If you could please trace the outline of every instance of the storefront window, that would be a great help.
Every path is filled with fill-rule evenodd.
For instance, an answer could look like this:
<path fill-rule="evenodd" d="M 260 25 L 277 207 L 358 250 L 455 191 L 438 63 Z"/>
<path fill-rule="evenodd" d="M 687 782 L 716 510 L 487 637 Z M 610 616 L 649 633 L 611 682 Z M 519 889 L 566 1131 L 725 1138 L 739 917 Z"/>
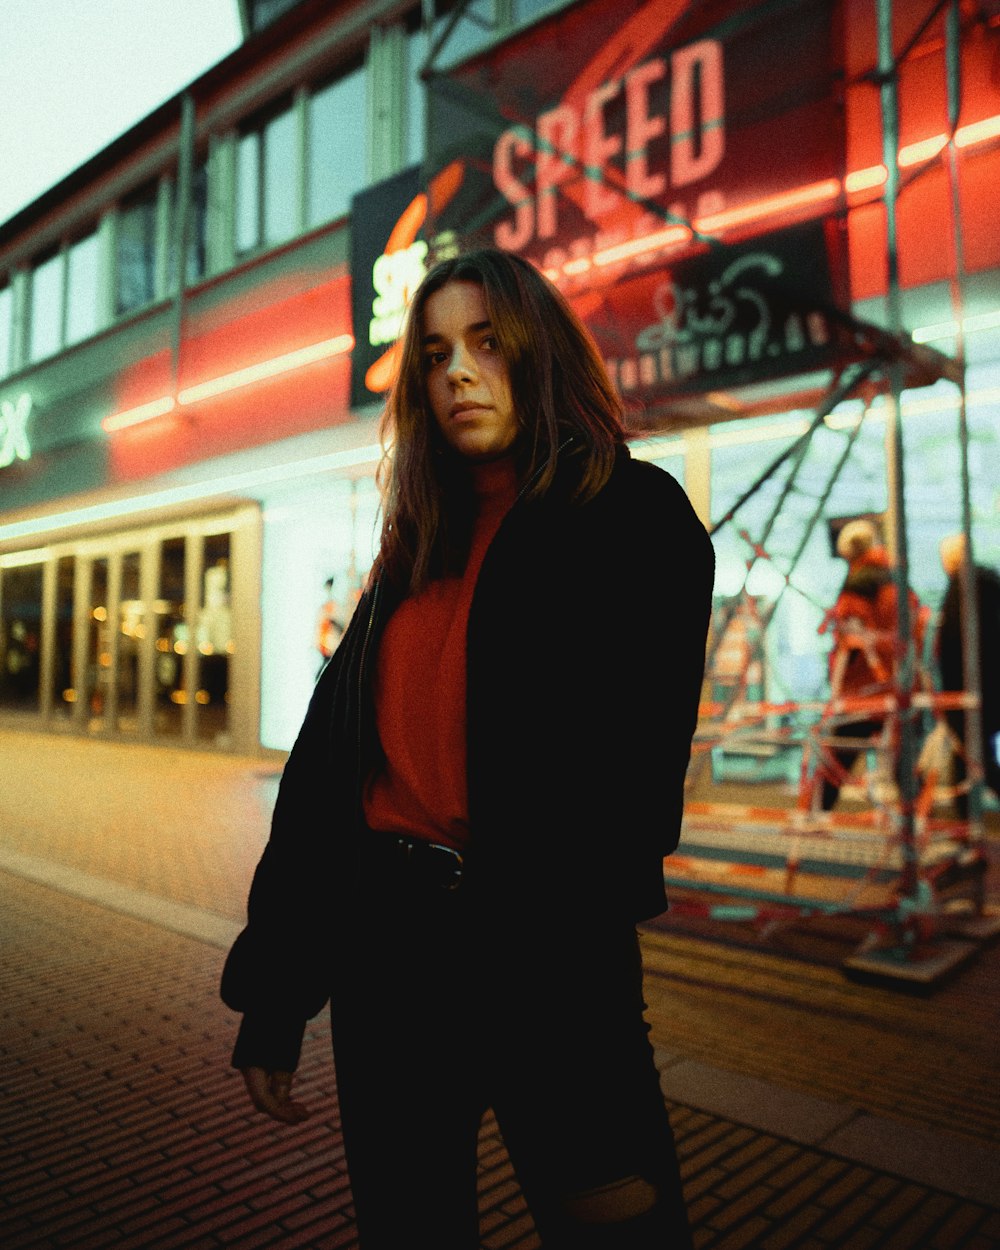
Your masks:
<path fill-rule="evenodd" d="M 11 368 L 13 318 L 13 302 L 12 291 L 8 285 L 2 285 L 0 289 L 0 377 L 4 376 Z"/>
<path fill-rule="evenodd" d="M 98 235 L 94 233 L 75 243 L 69 248 L 67 255 L 67 302 L 65 343 L 70 346 L 93 334 L 98 327 L 99 287 L 99 248 Z"/>
<path fill-rule="evenodd" d="M 32 272 L 30 287 L 30 335 L 29 342 L 30 360 L 35 361 L 57 352 L 61 346 L 63 298 L 63 258 L 60 252 L 37 264 Z"/>
<path fill-rule="evenodd" d="M 750 696 L 779 702 L 825 698 L 827 637 L 819 632 L 826 608 L 834 602 L 844 571 L 832 550 L 827 516 L 884 509 L 884 471 L 879 450 L 856 442 L 849 460 L 831 485 L 836 464 L 845 447 L 846 433 L 823 428 L 814 433 L 809 451 L 795 471 L 793 489 L 784 490 L 793 466 L 791 460 L 758 487 L 730 522 L 718 529 L 713 538 L 717 562 L 716 597 L 729 602 L 745 588 L 738 626 L 747 639 L 755 637 L 763 620 L 767 629 L 758 640 L 758 672 Z M 767 434 L 789 423 L 770 418 L 715 427 L 712 455 L 712 513 L 716 519 L 726 514 L 792 441 L 794 431 L 772 439 Z M 870 479 L 867 468 L 874 452 L 877 467 Z M 828 501 L 817 518 L 816 511 L 825 494 Z"/>
<path fill-rule="evenodd" d="M 119 608 L 119 628 L 117 674 L 117 695 L 118 729 L 134 733 L 137 729 L 139 670 L 139 656 L 145 632 L 145 606 L 141 598 L 140 586 L 141 558 L 138 552 L 124 554 L 121 563 L 121 584 Z"/>
<path fill-rule="evenodd" d="M 121 314 L 137 309 L 153 301 L 156 296 L 156 253 L 158 190 L 155 183 L 147 186 L 123 205 L 119 213 L 117 228 L 116 311 Z"/>
<path fill-rule="evenodd" d="M 230 534 L 206 536 L 203 555 L 202 593 L 196 628 L 198 667 L 196 698 L 198 706 L 198 737 L 219 742 L 224 740 L 229 724 L 229 669 L 233 646 L 230 589 Z"/>
<path fill-rule="evenodd" d="M 72 555 L 58 559 L 56 571 L 56 595 L 54 633 L 54 659 L 52 673 L 52 705 L 56 715 L 69 715 L 76 701 L 77 694 L 73 660 L 73 634 L 75 579 L 76 562 Z"/>
<path fill-rule="evenodd" d="M 184 658 L 188 649 L 188 631 L 185 619 L 185 575 L 186 563 L 185 538 L 179 537 L 166 540 L 162 543 L 158 597 L 153 606 L 156 632 L 156 734 L 164 736 L 179 736 L 182 729 L 182 709 L 186 699 Z"/>
<path fill-rule="evenodd" d="M 361 137 L 358 120 L 365 117 L 365 73 L 362 60 L 358 57 L 333 81 L 315 91 L 309 102 L 309 140 L 307 220 L 310 227 L 348 213 L 352 195 L 365 185 L 366 177 L 365 143 Z"/>
<path fill-rule="evenodd" d="M 287 751 L 294 739 L 325 657 L 324 636 L 325 604 L 332 599 L 343 623 L 350 619 L 374 557 L 380 517 L 378 491 L 372 478 L 365 478 L 277 488 L 266 499 L 261 600 L 262 652 L 261 683 L 261 741 L 268 746 Z"/>
<path fill-rule="evenodd" d="M 43 566 L 39 564 L 0 570 L 0 709 L 20 711 L 38 711 L 40 690 L 40 642 Z"/>
<path fill-rule="evenodd" d="M 90 597 L 87 628 L 88 632 L 86 683 L 86 695 L 89 727 L 94 730 L 103 728 L 111 670 L 111 655 L 108 613 L 108 562 L 105 557 L 92 561 Z"/>

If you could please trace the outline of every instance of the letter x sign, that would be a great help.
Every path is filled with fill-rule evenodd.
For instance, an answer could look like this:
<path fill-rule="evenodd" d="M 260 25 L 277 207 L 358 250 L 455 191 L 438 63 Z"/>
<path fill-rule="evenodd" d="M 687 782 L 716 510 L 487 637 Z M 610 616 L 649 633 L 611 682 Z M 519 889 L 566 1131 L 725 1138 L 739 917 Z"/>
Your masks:
<path fill-rule="evenodd" d="M 23 393 L 15 399 L 0 401 L 0 468 L 8 466 L 16 459 L 29 460 L 31 453 L 31 449 L 27 434 L 27 422 L 32 406 L 31 395 Z"/>

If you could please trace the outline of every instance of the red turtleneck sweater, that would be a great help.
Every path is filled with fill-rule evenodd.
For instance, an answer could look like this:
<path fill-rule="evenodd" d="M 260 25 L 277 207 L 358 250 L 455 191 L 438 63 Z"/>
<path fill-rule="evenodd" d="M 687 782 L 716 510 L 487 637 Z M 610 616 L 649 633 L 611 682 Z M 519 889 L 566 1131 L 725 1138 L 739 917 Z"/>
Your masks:
<path fill-rule="evenodd" d="M 385 765 L 369 781 L 364 798 L 365 816 L 370 828 L 422 838 L 462 848 L 469 837 L 466 774 L 466 633 L 469 609 L 483 556 L 517 493 L 513 459 L 506 458 L 473 468 L 480 504 L 467 566 L 462 577 L 436 580 L 424 591 L 404 601 L 389 619 L 380 645 L 375 676 L 375 705 L 378 730 L 386 758 Z"/>

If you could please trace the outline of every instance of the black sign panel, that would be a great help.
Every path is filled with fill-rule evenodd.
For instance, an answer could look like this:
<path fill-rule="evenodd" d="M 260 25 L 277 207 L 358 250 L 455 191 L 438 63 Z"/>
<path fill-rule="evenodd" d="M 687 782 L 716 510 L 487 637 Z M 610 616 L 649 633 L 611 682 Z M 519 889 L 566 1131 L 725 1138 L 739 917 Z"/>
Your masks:
<path fill-rule="evenodd" d="M 408 299 L 426 270 L 427 245 L 420 236 L 426 210 L 426 197 L 421 193 L 420 166 L 414 166 L 357 194 L 352 200 L 351 245 L 352 320 L 355 343 L 352 353 L 351 407 L 361 407 L 372 403 L 386 388 L 392 374 L 394 358 L 392 348 L 398 336 Z"/>
<path fill-rule="evenodd" d="M 590 308 L 587 320 L 618 388 L 624 396 L 637 395 L 649 404 L 706 391 L 730 389 L 771 378 L 799 374 L 826 367 L 843 348 L 843 318 L 836 311 L 843 297 L 836 287 L 831 255 L 837 256 L 837 229 L 822 222 L 809 222 L 732 246 L 719 246 L 690 255 L 671 266 L 624 281 L 601 293 L 600 302 Z"/>

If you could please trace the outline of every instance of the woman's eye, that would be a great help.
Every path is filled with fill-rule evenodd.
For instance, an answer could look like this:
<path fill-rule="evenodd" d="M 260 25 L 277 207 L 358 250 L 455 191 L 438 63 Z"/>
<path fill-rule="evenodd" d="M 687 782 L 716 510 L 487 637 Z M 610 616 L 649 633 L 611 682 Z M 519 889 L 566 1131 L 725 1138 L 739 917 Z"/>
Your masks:
<path fill-rule="evenodd" d="M 426 368 L 431 368 L 436 366 L 442 362 L 445 358 L 445 353 L 442 351 L 432 351 L 427 353 L 424 358 Z"/>
<path fill-rule="evenodd" d="M 482 346 L 492 351 L 497 350 L 498 346 L 496 338 L 493 334 L 485 335 L 482 341 Z"/>

